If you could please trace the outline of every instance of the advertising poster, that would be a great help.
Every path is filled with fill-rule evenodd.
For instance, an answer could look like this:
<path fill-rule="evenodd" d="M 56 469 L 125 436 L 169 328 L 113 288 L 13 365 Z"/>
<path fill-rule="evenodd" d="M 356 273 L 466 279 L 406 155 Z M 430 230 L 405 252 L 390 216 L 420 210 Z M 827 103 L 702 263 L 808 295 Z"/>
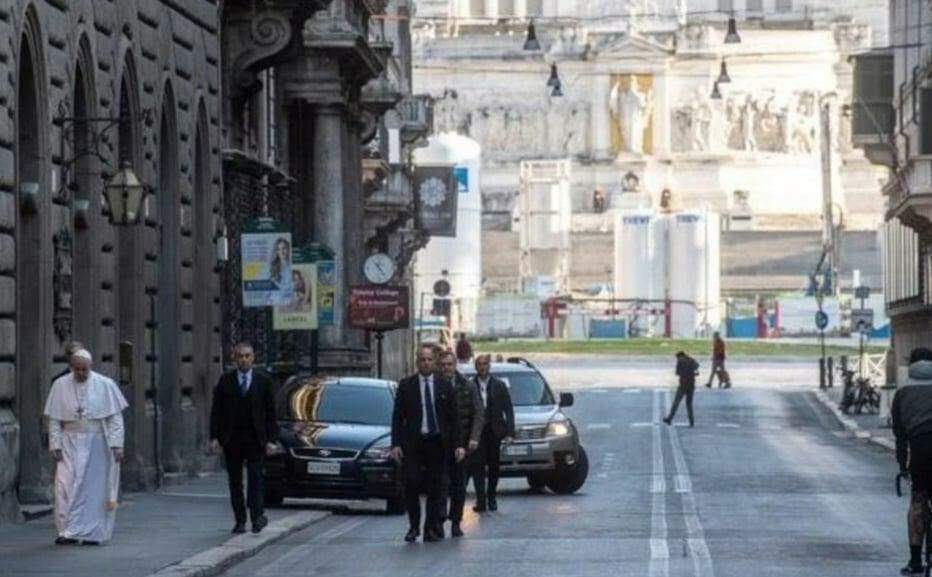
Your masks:
<path fill-rule="evenodd" d="M 457 199 L 457 184 L 451 167 L 420 166 L 415 169 L 414 185 L 420 221 L 423 228 L 427 230 L 431 236 L 446 237 L 455 237 L 456 233 Z"/>
<path fill-rule="evenodd" d="M 318 311 L 319 327 L 334 325 L 334 309 L 336 277 L 336 270 L 335 261 L 331 260 L 317 261 L 318 304 Z"/>
<path fill-rule="evenodd" d="M 291 234 L 283 224 L 273 219 L 264 218 L 251 221 L 246 224 L 240 239 L 242 269 L 241 273 L 243 306 L 249 308 L 287 305 L 293 301 L 294 291 L 292 279 L 292 255 L 293 251 Z"/>
<path fill-rule="evenodd" d="M 273 316 L 273 329 L 277 331 L 302 330 L 316 330 L 318 326 L 318 292 L 317 265 L 305 250 L 295 250 L 292 266 L 293 301 L 287 305 L 276 307 Z"/>
<path fill-rule="evenodd" d="M 409 291 L 407 286 L 367 285 L 356 287 L 351 287 L 349 296 L 348 313 L 348 325 L 355 328 L 381 332 L 410 327 L 410 312 Z"/>

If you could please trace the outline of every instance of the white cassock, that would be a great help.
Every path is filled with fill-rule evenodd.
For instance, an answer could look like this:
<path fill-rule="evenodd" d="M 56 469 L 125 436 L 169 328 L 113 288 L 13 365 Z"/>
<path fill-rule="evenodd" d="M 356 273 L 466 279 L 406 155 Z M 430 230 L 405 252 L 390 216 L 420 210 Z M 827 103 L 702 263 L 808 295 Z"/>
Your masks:
<path fill-rule="evenodd" d="M 120 466 L 113 458 L 112 448 L 123 448 L 124 428 L 121 412 L 129 405 L 112 379 L 91 371 L 85 383 L 78 383 L 70 372 L 54 381 L 45 408 L 45 414 L 49 420 L 49 449 L 62 451 L 62 459 L 57 463 L 55 477 L 55 520 L 59 536 L 72 539 L 103 542 L 111 539 L 119 490 Z"/>

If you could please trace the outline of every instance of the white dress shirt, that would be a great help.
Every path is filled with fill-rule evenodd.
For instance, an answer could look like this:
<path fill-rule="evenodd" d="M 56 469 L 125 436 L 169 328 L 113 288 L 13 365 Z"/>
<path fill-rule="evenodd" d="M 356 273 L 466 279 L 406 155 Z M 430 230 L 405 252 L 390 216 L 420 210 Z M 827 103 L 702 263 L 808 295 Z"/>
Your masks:
<path fill-rule="evenodd" d="M 488 408 L 488 386 L 490 382 L 490 377 L 488 377 L 484 380 L 478 377 L 476 379 L 478 384 L 484 407 Z"/>

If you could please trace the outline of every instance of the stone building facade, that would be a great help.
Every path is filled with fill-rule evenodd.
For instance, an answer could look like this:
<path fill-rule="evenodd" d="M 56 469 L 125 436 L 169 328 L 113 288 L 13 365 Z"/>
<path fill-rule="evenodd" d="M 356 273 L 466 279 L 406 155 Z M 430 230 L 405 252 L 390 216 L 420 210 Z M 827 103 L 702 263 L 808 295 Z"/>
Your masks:
<path fill-rule="evenodd" d="M 220 21 L 216 2 L 205 0 L 120 0 L 10 0 L 0 3 L 0 520 L 17 519 L 20 504 L 48 502 L 52 469 L 41 411 L 53 376 L 64 367 L 63 344 L 76 338 L 94 353 L 98 371 L 118 379 L 131 408 L 127 410 L 125 486 L 143 487 L 154 483 L 156 461 L 167 473 L 197 468 L 206 440 L 210 391 L 220 369 L 218 280 L 215 240 L 220 229 L 221 185 Z M 104 183 L 122 163 L 128 163 L 150 190 L 142 224 L 130 227 L 112 227 L 102 195 Z M 152 430 L 156 405 L 162 416 L 157 460 Z M 133 367 L 131 371 L 118 371 L 120 364 Z"/>

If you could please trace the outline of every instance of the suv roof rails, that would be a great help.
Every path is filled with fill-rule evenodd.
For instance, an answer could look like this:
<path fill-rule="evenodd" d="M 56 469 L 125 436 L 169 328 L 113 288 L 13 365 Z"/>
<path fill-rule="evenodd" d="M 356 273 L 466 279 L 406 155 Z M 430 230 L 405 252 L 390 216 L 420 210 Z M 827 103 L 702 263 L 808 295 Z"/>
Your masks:
<path fill-rule="evenodd" d="M 525 358 L 521 357 L 510 357 L 505 361 L 510 364 L 520 364 L 533 369 L 537 370 L 536 366 L 535 366 L 529 361 Z"/>

